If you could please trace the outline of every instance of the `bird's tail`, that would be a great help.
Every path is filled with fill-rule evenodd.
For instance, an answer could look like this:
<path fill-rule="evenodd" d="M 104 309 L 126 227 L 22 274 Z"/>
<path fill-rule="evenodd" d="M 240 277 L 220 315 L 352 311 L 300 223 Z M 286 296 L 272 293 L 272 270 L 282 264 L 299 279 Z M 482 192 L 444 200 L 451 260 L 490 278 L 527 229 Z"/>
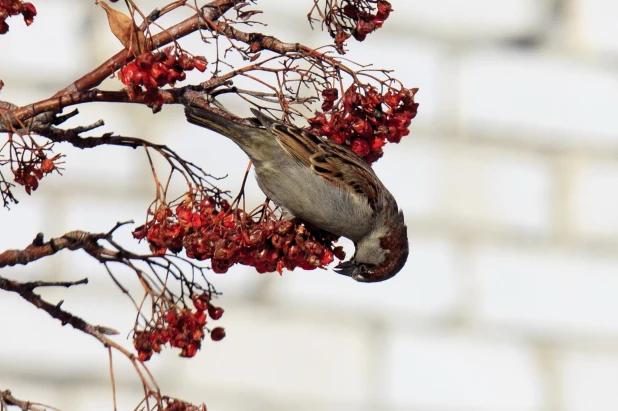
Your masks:
<path fill-rule="evenodd" d="M 208 129 L 224 135 L 233 139 L 241 139 L 246 132 L 247 126 L 239 123 L 222 115 L 210 110 L 207 110 L 197 106 L 189 104 L 185 108 L 185 114 L 188 122 Z"/>

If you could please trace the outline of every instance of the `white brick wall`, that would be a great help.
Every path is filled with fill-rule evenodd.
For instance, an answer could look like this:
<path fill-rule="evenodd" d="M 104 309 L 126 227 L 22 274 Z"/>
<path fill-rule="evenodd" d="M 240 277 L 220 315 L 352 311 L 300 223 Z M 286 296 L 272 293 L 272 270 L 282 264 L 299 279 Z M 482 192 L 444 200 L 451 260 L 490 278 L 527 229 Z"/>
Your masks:
<path fill-rule="evenodd" d="M 618 217 L 614 211 L 618 205 L 618 193 L 616 189 L 618 182 L 618 168 L 611 160 L 605 161 L 597 161 L 593 158 L 585 158 L 571 163 L 572 177 L 572 191 L 569 199 L 574 229 L 578 231 L 583 235 L 590 238 L 598 238 L 615 239 L 618 234 Z"/>
<path fill-rule="evenodd" d="M 599 411 L 614 410 L 618 407 L 618 392 L 615 388 L 618 384 L 618 356 L 615 352 L 611 353 L 603 352 L 592 352 L 584 350 L 573 350 L 560 353 L 559 360 L 560 383 L 559 388 L 561 395 L 561 406 L 568 411 L 581 411 L 594 409 Z"/>
<path fill-rule="evenodd" d="M 196 359 L 183 360 L 170 351 L 150 361 L 164 391 L 222 411 L 258 410 L 417 411 L 604 411 L 618 408 L 618 168 L 614 152 L 618 146 L 617 6 L 610 0 L 568 0 L 559 5 L 541 0 L 392 1 L 396 11 L 385 27 L 362 44 L 351 42 L 348 57 L 395 70 L 407 86 L 419 86 L 420 110 L 409 137 L 398 147 L 390 147 L 375 168 L 405 211 L 410 237 L 410 260 L 401 274 L 384 284 L 358 284 L 327 271 L 259 275 L 243 266 L 211 279 L 221 292 L 227 338 L 219 343 L 207 343 Z M 28 245 L 40 230 L 48 237 L 74 229 L 107 230 L 118 220 L 141 219 L 154 194 L 144 151 L 112 148 L 83 151 L 58 146 L 67 156 L 65 177 L 47 177 L 33 196 L 20 195 L 21 202 L 9 212 L 0 210 L 0 250 Z M 0 389 L 11 388 L 18 396 L 56 405 L 66 410 L 108 410 L 111 406 L 106 352 L 94 340 L 62 326 L 9 294 L 0 295 Z M 13 20 L 9 37 L 0 36 L 0 78 L 6 83 L 0 98 L 23 103 L 46 97 L 120 48 L 93 4 L 57 0 L 37 3 L 40 14 L 29 29 Z M 81 115 L 68 124 L 78 125 L 105 118 L 107 126 L 101 129 L 166 143 L 216 175 L 231 174 L 223 187 L 236 190 L 247 164 L 244 155 L 230 141 L 185 124 L 180 107 L 167 107 L 155 117 L 142 107 L 94 104 L 80 107 Z M 46 290 L 46 295 L 90 321 L 119 329 L 118 341 L 128 346 L 133 313 L 129 301 L 118 292 L 102 268 L 81 253 L 64 252 L 36 264 L 2 270 L 10 278 L 90 279 L 90 285 L 69 290 Z M 321 46 L 329 35 L 307 30 L 305 14 L 311 4 L 259 0 L 276 35 Z M 128 364 L 116 357 L 120 410 L 133 408 L 142 393 Z M 257 204 L 263 196 L 250 178 L 248 199 Z M 120 271 L 119 276 L 127 287 L 138 287 L 131 273 Z M 7 45 L 18 37 L 25 41 L 21 50 Z M 122 242 L 131 242 L 129 229 L 118 233 Z M 117 80 L 109 80 L 103 88 L 119 87 Z M 196 37 L 182 42 L 200 48 Z"/>
<path fill-rule="evenodd" d="M 618 4 L 610 0 L 571 0 L 567 3 L 569 6 L 572 44 L 578 49 L 585 52 L 593 52 L 603 55 L 614 56 L 618 51 L 618 29 L 615 24 L 615 21 L 618 16 Z"/>
<path fill-rule="evenodd" d="M 460 76 L 459 113 L 462 127 L 473 132 L 491 133 L 496 137 L 510 135 L 520 141 L 536 141 L 541 144 L 562 145 L 615 145 L 618 138 L 618 121 L 613 109 L 618 103 L 618 79 L 611 68 L 580 61 L 571 56 L 544 55 L 541 51 L 524 51 L 491 49 L 475 51 L 462 57 Z"/>
<path fill-rule="evenodd" d="M 550 338 L 566 333 L 582 337 L 615 337 L 618 333 L 618 302 L 615 297 L 618 292 L 618 259 L 601 257 L 572 250 L 536 250 L 488 246 L 480 246 L 475 250 L 472 264 L 478 286 L 477 290 L 476 313 L 480 321 L 499 326 L 514 327 Z"/>
<path fill-rule="evenodd" d="M 388 393 L 394 403 L 399 406 L 413 409 L 476 410 L 538 410 L 542 404 L 543 396 L 541 389 L 540 373 L 533 354 L 523 344 L 516 342 L 489 341 L 464 334 L 453 333 L 434 335 L 429 333 L 422 335 L 413 333 L 409 334 L 395 331 L 391 336 L 388 347 L 387 361 L 388 377 Z"/>

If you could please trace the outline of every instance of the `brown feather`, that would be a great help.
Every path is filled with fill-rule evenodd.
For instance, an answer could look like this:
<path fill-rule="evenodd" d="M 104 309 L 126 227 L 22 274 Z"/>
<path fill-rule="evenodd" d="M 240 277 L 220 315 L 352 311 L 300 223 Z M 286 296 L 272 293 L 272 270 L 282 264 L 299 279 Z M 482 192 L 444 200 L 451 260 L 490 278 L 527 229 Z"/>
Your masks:
<path fill-rule="evenodd" d="M 254 111 L 261 123 L 271 131 L 280 145 L 287 154 L 304 166 L 309 168 L 319 176 L 332 184 L 346 189 L 367 199 L 372 209 L 376 209 L 377 196 L 380 191 L 378 186 L 379 180 L 370 167 L 364 160 L 351 150 L 346 147 L 319 137 L 295 127 L 291 127 L 264 115 L 260 112 Z"/>

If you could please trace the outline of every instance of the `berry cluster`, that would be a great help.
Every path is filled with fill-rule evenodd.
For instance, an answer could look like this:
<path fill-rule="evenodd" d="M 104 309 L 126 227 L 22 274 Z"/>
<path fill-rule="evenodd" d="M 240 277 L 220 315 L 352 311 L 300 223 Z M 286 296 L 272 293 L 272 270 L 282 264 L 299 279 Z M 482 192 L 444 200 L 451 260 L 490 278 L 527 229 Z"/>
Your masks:
<path fill-rule="evenodd" d="M 417 114 L 418 104 L 413 100 L 417 89 L 407 89 L 403 88 L 399 90 L 390 89 L 384 94 L 380 94 L 373 86 L 366 86 L 360 89 L 353 85 L 346 90 L 342 99 L 337 104 L 338 96 L 338 90 L 333 88 L 325 89 L 322 93 L 323 100 L 322 110 L 328 113 L 317 112 L 315 117 L 309 119 L 310 131 L 317 135 L 324 136 L 338 143 L 347 145 L 357 154 L 371 164 L 383 155 L 382 147 L 388 142 L 398 143 L 402 137 L 408 135 L 411 121 Z"/>
<path fill-rule="evenodd" d="M 347 0 L 348 2 L 341 10 L 344 15 L 353 20 L 357 24 L 351 30 L 352 34 L 357 41 L 364 41 L 367 35 L 379 28 L 381 28 L 385 20 L 389 17 L 392 7 L 388 1 L 382 0 L 377 1 L 376 9 L 377 9 L 375 14 L 365 10 L 362 0 Z"/>
<path fill-rule="evenodd" d="M 15 183 L 19 184 L 24 186 L 26 192 L 29 194 L 37 189 L 39 185 L 39 181 L 46 175 L 58 169 L 58 164 L 55 163 L 62 155 L 57 155 L 52 158 L 38 158 L 34 161 L 31 161 L 27 163 L 19 163 L 18 168 L 13 170 Z"/>
<path fill-rule="evenodd" d="M 144 94 L 146 104 L 155 112 L 159 111 L 163 103 L 163 98 L 158 88 L 167 85 L 174 86 L 177 81 L 182 81 L 187 77 L 185 72 L 195 69 L 204 72 L 207 65 L 206 58 L 199 56 L 192 56 L 170 47 L 158 52 L 147 51 L 138 56 L 135 61 L 129 63 L 120 70 L 119 77 L 123 84 L 129 87 L 130 98 L 135 99 Z"/>
<path fill-rule="evenodd" d="M 134 346 L 138 352 L 138 358 L 142 361 L 148 361 L 154 352 L 159 353 L 164 345 L 169 343 L 171 347 L 180 348 L 182 357 L 193 357 L 201 347 L 207 316 L 214 320 L 220 319 L 224 312 L 222 308 L 214 306 L 210 301 L 209 294 L 204 293 L 192 296 L 195 312 L 187 308 L 180 310 L 174 308 L 165 313 L 160 313 L 153 325 L 144 330 L 134 332 Z M 209 331 L 212 341 L 221 341 L 225 336 L 225 330 L 219 326 Z"/>
<path fill-rule="evenodd" d="M 382 27 L 384 22 L 389 16 L 392 10 L 392 6 L 388 1 L 382 0 L 343 0 L 343 7 L 331 5 L 327 1 L 328 6 L 324 21 L 331 35 L 334 39 L 335 45 L 339 53 L 344 54 L 343 44 L 351 35 L 358 41 L 364 41 L 368 34 Z"/>
<path fill-rule="evenodd" d="M 34 18 L 37 14 L 37 11 L 35 7 L 32 3 L 26 2 L 25 3 L 20 0 L 0 0 L 0 34 L 6 34 L 9 30 L 9 26 L 6 22 L 6 19 L 11 16 L 15 16 L 21 14 L 27 26 L 33 23 Z"/>
<path fill-rule="evenodd" d="M 240 209 L 231 207 L 226 201 L 217 201 L 210 196 L 200 201 L 186 201 L 176 206 L 175 211 L 165 206 L 157 211 L 153 219 L 133 232 L 134 237 L 138 239 L 146 238 L 153 253 L 160 255 L 168 250 L 177 253 L 184 249 L 188 257 L 200 260 L 211 259 L 212 270 L 217 273 L 225 273 L 234 264 L 241 264 L 255 267 L 259 273 L 278 271 L 282 273 L 283 267 L 292 270 L 297 267 L 310 270 L 330 264 L 335 258 L 345 259 L 342 247 L 333 247 L 332 242 L 336 240 L 332 235 L 322 232 L 311 232 L 304 226 L 299 223 L 278 218 L 267 206 L 256 217 Z"/>

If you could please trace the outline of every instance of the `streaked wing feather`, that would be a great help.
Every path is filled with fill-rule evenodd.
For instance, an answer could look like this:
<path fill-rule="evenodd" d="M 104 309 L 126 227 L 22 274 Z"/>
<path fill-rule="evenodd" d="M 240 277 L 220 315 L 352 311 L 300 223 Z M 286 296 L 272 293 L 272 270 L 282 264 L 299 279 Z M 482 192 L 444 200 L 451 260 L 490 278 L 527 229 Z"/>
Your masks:
<path fill-rule="evenodd" d="M 377 198 L 379 180 L 365 162 L 353 152 L 342 146 L 299 129 L 295 127 L 291 127 L 278 122 L 272 124 L 270 129 L 285 152 L 291 157 L 306 167 L 310 167 L 316 174 L 333 184 L 345 188 L 362 196 L 367 199 L 371 208 L 375 209 Z"/>
<path fill-rule="evenodd" d="M 321 142 L 318 137 L 304 131 L 295 127 L 291 127 L 278 122 L 272 124 L 270 129 L 279 144 L 288 155 L 306 167 L 311 167 L 310 159 L 311 155 L 317 151 L 318 146 Z"/>

